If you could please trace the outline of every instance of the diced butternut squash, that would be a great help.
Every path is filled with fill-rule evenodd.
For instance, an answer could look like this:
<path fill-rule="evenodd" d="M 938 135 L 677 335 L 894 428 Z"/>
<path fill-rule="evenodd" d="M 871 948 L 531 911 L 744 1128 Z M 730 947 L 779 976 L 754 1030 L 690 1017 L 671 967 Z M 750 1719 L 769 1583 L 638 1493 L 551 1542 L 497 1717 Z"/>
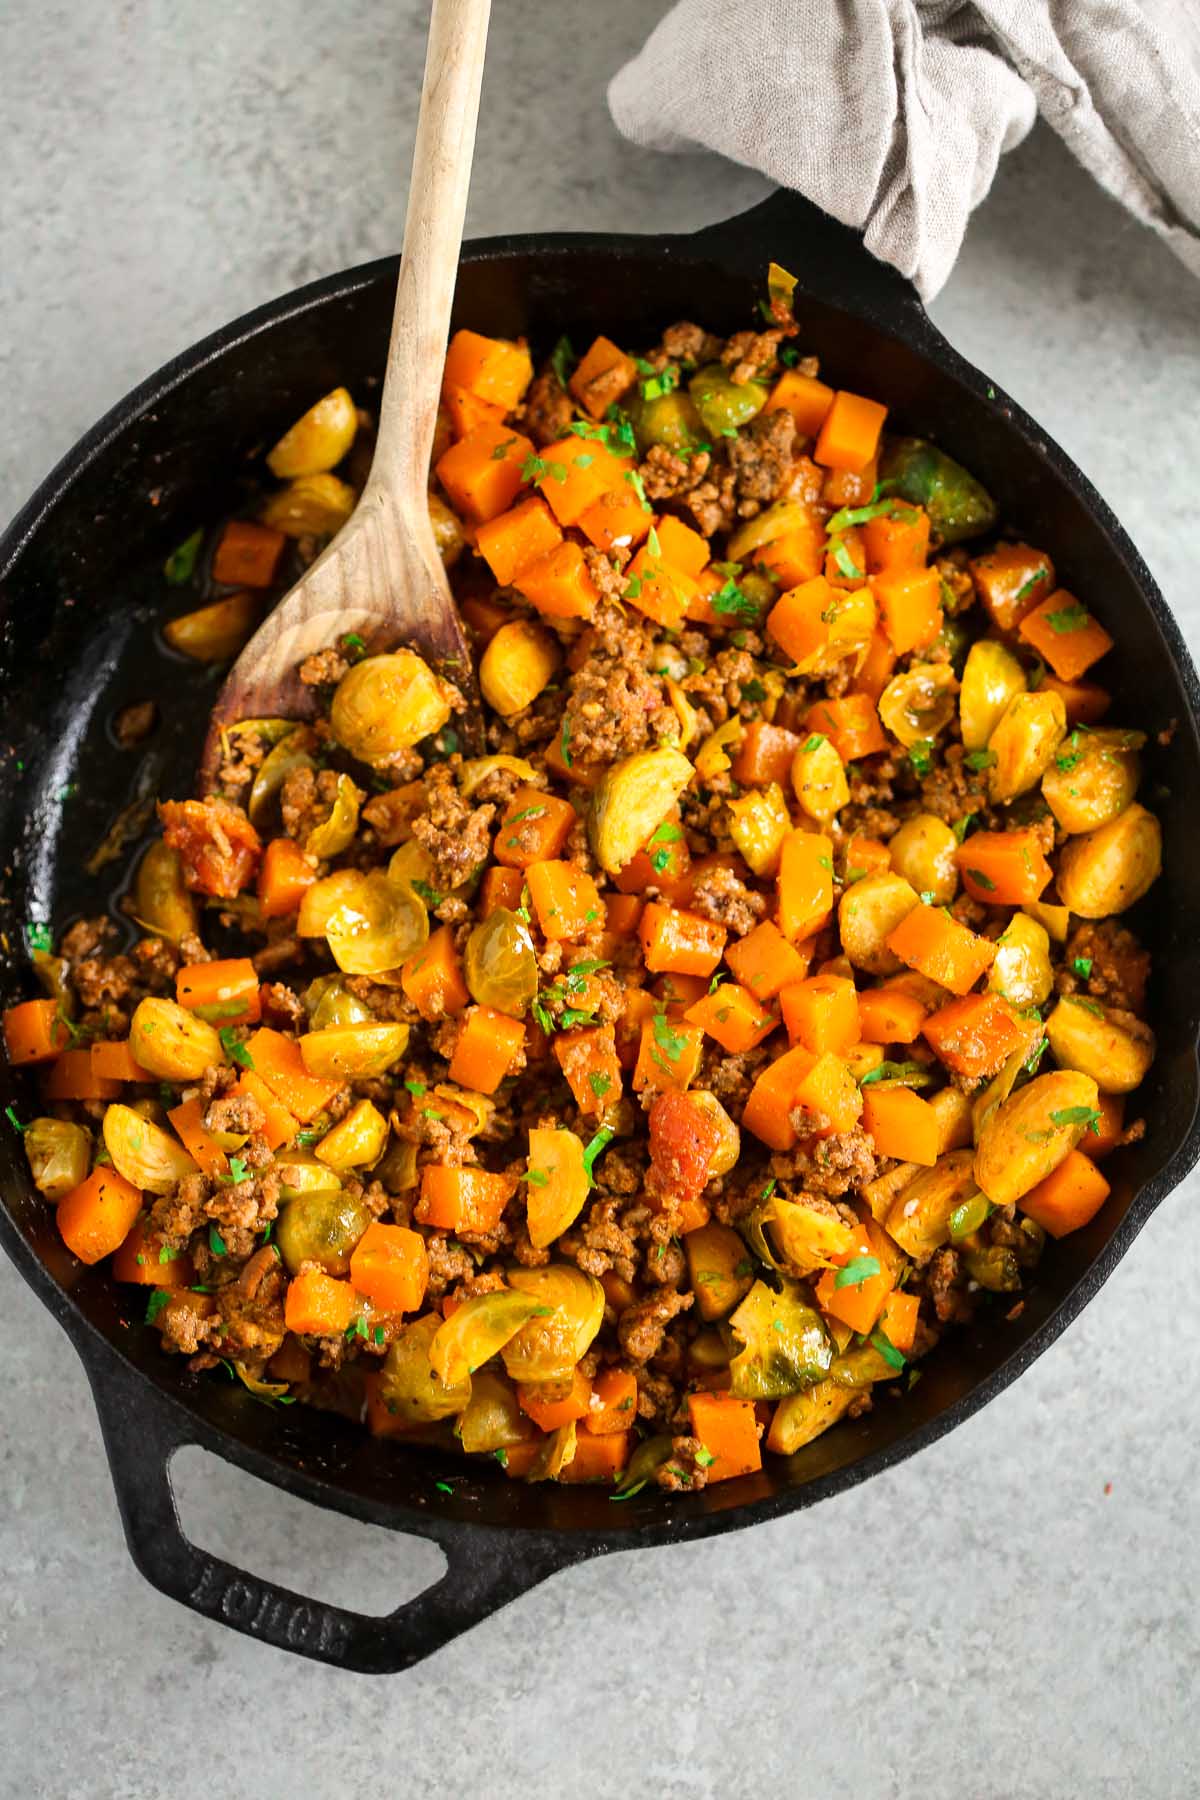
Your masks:
<path fill-rule="evenodd" d="M 957 848 L 955 859 L 970 897 L 987 904 L 1023 906 L 1038 899 L 1050 880 L 1052 871 L 1042 849 L 1038 834 L 1032 830 L 975 832 Z"/>
<path fill-rule="evenodd" d="M 577 542 L 562 542 L 514 576 L 514 585 L 542 615 L 549 618 L 590 619 L 600 596 L 587 568 L 583 552 Z"/>
<path fill-rule="evenodd" d="M 758 1421 L 753 1401 L 715 1393 L 691 1393 L 687 1402 L 692 1431 L 713 1459 L 707 1466 L 708 1484 L 752 1473 L 761 1468 Z"/>
<path fill-rule="evenodd" d="M 551 552 L 562 542 L 562 531 L 541 496 L 531 495 L 510 509 L 479 526 L 476 536 L 476 546 L 500 586 L 510 586 L 517 576 Z"/>
<path fill-rule="evenodd" d="M 559 856 L 576 821 L 577 814 L 569 802 L 532 786 L 522 786 L 515 791 L 498 829 L 494 844 L 494 859 L 503 866 L 523 870 L 533 862 L 553 860 Z"/>
<path fill-rule="evenodd" d="M 438 478 L 456 510 L 477 525 L 495 519 L 511 507 L 522 484 L 524 462 L 535 452 L 531 441 L 499 424 L 484 423 L 446 450 L 435 465 Z"/>
<path fill-rule="evenodd" d="M 492 1094 L 515 1066 L 524 1045 L 525 1032 L 521 1022 L 486 1006 L 479 1005 L 470 1007 L 456 1043 L 449 1067 L 450 1081 L 484 1094 Z"/>
<path fill-rule="evenodd" d="M 828 735 L 844 764 L 886 751 L 888 742 L 874 703 L 867 694 L 850 692 L 840 698 L 820 700 L 810 707 L 805 717 L 805 727 L 808 732 L 821 732 Z"/>
<path fill-rule="evenodd" d="M 401 988 L 425 1021 L 435 1022 L 448 1015 L 456 1015 L 465 1009 L 470 999 L 452 929 L 449 925 L 443 925 L 433 932 L 425 944 L 413 953 L 401 967 Z M 520 871 L 496 871 L 490 873 L 510 873 L 517 878 L 519 903 Z M 506 905 L 509 901 L 496 901 Z"/>
<path fill-rule="evenodd" d="M 863 1125 L 874 1141 L 878 1155 L 931 1167 L 936 1162 L 939 1151 L 939 1128 L 936 1112 L 920 1095 L 903 1085 L 889 1086 L 872 1084 L 863 1090 Z"/>
<path fill-rule="evenodd" d="M 777 883 L 780 930 L 792 944 L 810 937 L 827 923 L 833 906 L 833 868 L 831 839 L 823 834 L 797 830 L 790 833 L 783 843 Z"/>
<path fill-rule="evenodd" d="M 922 1034 L 940 1060 L 955 1072 L 972 1079 L 995 1074 L 1009 1056 L 1026 1041 L 1025 1034 L 1004 1001 L 994 994 L 969 994 L 932 1013 L 922 1028 Z"/>
<path fill-rule="evenodd" d="M 580 1111 L 597 1117 L 611 1109 L 620 1100 L 622 1089 L 622 1071 L 616 1052 L 614 1032 L 612 1026 L 597 1026 L 556 1033 L 552 1043 L 553 1051 Z"/>
<path fill-rule="evenodd" d="M 682 1020 L 670 1020 L 664 1011 L 654 1010 L 643 1020 L 633 1082 L 634 1091 L 683 1091 L 688 1087 L 698 1071 L 702 1055 L 703 1033 L 699 1026 Z"/>
<path fill-rule="evenodd" d="M 840 390 L 835 394 L 823 421 L 812 455 L 818 465 L 836 470 L 859 471 L 875 459 L 887 410 L 885 406 L 867 397 Z"/>
<path fill-rule="evenodd" d="M 738 982 L 760 1002 L 769 1001 L 785 986 L 803 979 L 807 975 L 810 958 L 806 946 L 790 944 L 773 922 L 763 921 L 743 938 L 728 945 L 726 959 Z"/>
<path fill-rule="evenodd" d="M 556 442 L 538 454 L 537 485 L 562 526 L 576 525 L 584 514 L 591 509 L 605 492 L 620 487 L 632 466 L 631 460 L 617 455 L 599 440 L 572 435 Z"/>
<path fill-rule="evenodd" d="M 880 619 L 897 656 L 929 644 L 941 629 L 940 581 L 936 569 L 921 568 L 891 569 L 870 577 L 870 585 L 878 607 Z"/>
<path fill-rule="evenodd" d="M 248 1039 L 245 1049 L 250 1059 L 250 1069 L 270 1090 L 296 1120 L 307 1124 L 324 1109 L 343 1085 L 338 1079 L 311 1075 L 307 1069 L 297 1043 L 268 1028 L 261 1028 Z"/>
<path fill-rule="evenodd" d="M 798 433 L 807 438 L 817 438 L 834 399 L 834 390 L 816 378 L 793 370 L 785 370 L 768 397 L 764 411 L 786 410 L 792 414 Z"/>
<path fill-rule="evenodd" d="M 887 947 L 905 964 L 957 995 L 966 995 L 990 965 L 996 954 L 995 945 L 958 922 L 941 908 L 922 904 L 912 910 L 887 937 Z"/>
<path fill-rule="evenodd" d="M 416 1221 L 444 1230 L 485 1234 L 496 1229 L 508 1201 L 516 1191 L 516 1178 L 472 1167 L 455 1167 L 439 1164 L 427 1164 L 422 1171 L 421 1189 L 415 1212 Z"/>
<path fill-rule="evenodd" d="M 501 408 L 503 413 L 511 411 L 521 400 L 532 377 L 532 362 L 527 347 L 522 343 L 493 338 L 462 328 L 454 333 L 447 350 L 443 379 L 445 387 L 462 387 L 481 399 Z"/>
<path fill-rule="evenodd" d="M 1060 682 L 1074 682 L 1113 647 L 1113 639 L 1072 593 L 1060 588 L 1050 594 L 1022 618 L 1019 628 L 1020 635 L 1038 651 Z"/>
<path fill-rule="evenodd" d="M 689 1006 L 684 1016 L 690 1023 L 698 1025 L 731 1055 L 752 1049 L 765 1040 L 779 1023 L 779 1015 L 757 999 L 750 991 L 733 982 L 722 983 L 714 992 L 704 995 Z"/>
<path fill-rule="evenodd" d="M 598 421 L 604 417 L 609 406 L 619 401 L 637 379 L 637 368 L 634 360 L 609 339 L 602 335 L 596 338 L 578 363 L 567 384 L 571 393 L 591 419 Z"/>
<path fill-rule="evenodd" d="M 1110 1185 L 1089 1157 L 1078 1150 L 1072 1150 L 1063 1162 L 1018 1201 L 1019 1209 L 1056 1239 L 1089 1223 L 1102 1206 L 1110 1191 Z"/>
<path fill-rule="evenodd" d="M 644 907 L 638 929 L 646 967 L 652 973 L 670 972 L 685 975 L 710 976 L 720 962 L 727 936 L 726 928 L 697 914 L 651 902 Z"/>
<path fill-rule="evenodd" d="M 525 872 L 532 904 L 542 933 L 549 941 L 567 941 L 585 936 L 604 922 L 600 898 L 593 878 L 571 862 L 553 860 L 529 864 Z"/>
<path fill-rule="evenodd" d="M 588 1410 L 583 1420 L 586 1431 L 594 1435 L 603 1436 L 624 1432 L 630 1429 L 636 1417 L 637 1381 L 631 1370 L 613 1366 L 601 1370 L 593 1380 Z"/>
<path fill-rule="evenodd" d="M 860 1039 L 858 998 L 854 982 L 844 977 L 823 973 L 782 988 L 779 999 L 790 1043 L 802 1045 L 817 1056 L 827 1052 L 840 1056 Z"/>

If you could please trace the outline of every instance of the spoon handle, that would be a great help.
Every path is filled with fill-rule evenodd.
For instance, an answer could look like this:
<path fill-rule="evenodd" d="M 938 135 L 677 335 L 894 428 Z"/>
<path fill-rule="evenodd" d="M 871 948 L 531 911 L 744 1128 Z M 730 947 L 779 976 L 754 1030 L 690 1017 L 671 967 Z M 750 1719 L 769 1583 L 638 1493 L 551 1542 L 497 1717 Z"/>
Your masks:
<path fill-rule="evenodd" d="M 417 125 L 402 258 L 381 403 L 377 442 L 369 483 L 373 497 L 384 498 L 412 521 L 425 516 L 428 472 L 469 187 L 491 0 L 433 0 L 422 94 Z"/>

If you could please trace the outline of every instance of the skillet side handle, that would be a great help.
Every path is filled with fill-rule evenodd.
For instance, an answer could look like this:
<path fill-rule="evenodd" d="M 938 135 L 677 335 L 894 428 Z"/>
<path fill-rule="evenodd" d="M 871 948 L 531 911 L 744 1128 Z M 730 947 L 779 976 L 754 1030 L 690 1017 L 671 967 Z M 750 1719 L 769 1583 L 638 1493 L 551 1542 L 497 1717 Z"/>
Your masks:
<path fill-rule="evenodd" d="M 204 1616 L 262 1642 L 347 1671 L 382 1674 L 407 1670 L 573 1560 L 573 1556 L 550 1552 L 541 1538 L 471 1526 L 466 1547 L 449 1522 L 438 1518 L 413 1528 L 439 1544 L 448 1561 L 445 1574 L 425 1591 L 386 1615 L 374 1617 L 304 1596 L 242 1570 L 192 1544 L 182 1531 L 168 1469 L 176 1450 L 199 1439 L 122 1364 L 106 1359 L 86 1360 L 126 1539 L 135 1566 L 159 1592 Z"/>
<path fill-rule="evenodd" d="M 865 246 L 861 233 L 839 222 L 796 191 L 779 188 L 752 209 L 701 229 L 685 240 L 691 250 L 698 249 L 721 260 L 728 256 L 744 267 L 759 259 L 765 299 L 767 265 L 774 259 L 797 276 L 798 291 L 829 301 L 891 328 L 927 321 L 927 315 L 912 283 L 892 266 L 878 259 Z"/>

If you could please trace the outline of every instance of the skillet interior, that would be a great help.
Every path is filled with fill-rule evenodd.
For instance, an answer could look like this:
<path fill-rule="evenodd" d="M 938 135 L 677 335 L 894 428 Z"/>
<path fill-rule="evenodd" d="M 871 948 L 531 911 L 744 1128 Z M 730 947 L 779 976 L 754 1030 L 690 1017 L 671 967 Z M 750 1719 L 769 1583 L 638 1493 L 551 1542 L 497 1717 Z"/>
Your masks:
<path fill-rule="evenodd" d="M 359 1430 L 301 1407 L 270 1410 L 217 1377 L 191 1378 L 140 1323 L 142 1300 L 71 1261 L 29 1182 L 15 1133 L 0 1134 L 1 1235 L 87 1355 L 96 1332 L 210 1429 L 197 1433 L 238 1460 L 399 1527 L 434 1507 L 449 1520 L 567 1532 L 594 1547 L 695 1535 L 791 1508 L 852 1482 L 958 1422 L 1036 1355 L 1103 1280 L 1156 1204 L 1194 1160 L 1195 1022 L 1200 1013 L 1200 860 L 1190 851 L 1190 802 L 1200 786 L 1194 671 L 1148 575 L 1095 495 L 1023 415 L 947 349 L 901 282 L 877 268 L 868 292 L 827 299 L 830 269 L 814 265 L 800 283 L 803 344 L 820 355 L 826 378 L 885 398 L 895 426 L 933 437 L 975 469 L 999 499 L 1002 517 L 1052 554 L 1064 583 L 1084 595 L 1121 644 L 1106 673 L 1116 692 L 1115 717 L 1154 731 L 1180 721 L 1171 747 L 1150 752 L 1145 787 L 1167 830 L 1167 870 L 1135 922 L 1156 956 L 1151 1002 L 1161 1050 L 1143 1097 L 1148 1136 L 1107 1163 L 1114 1194 L 1093 1225 L 1049 1249 L 1019 1319 L 1004 1324 L 997 1309 L 927 1362 L 919 1387 L 756 1475 L 668 1503 L 652 1491 L 618 1508 L 588 1489 L 531 1488 L 368 1438 Z M 31 916 L 62 925 L 114 901 L 128 856 L 89 877 L 81 867 L 139 784 L 164 796 L 188 794 L 215 679 L 164 649 L 154 624 L 195 601 L 175 601 L 161 580 L 162 557 L 195 527 L 237 504 L 248 461 L 318 395 L 341 381 L 365 397 L 383 364 L 396 272 L 392 261 L 322 283 L 241 323 L 173 365 L 89 437 L 17 523 L 0 553 L 0 842 L 5 870 L 0 922 L 12 947 Z M 504 241 L 468 249 L 459 280 L 455 322 L 506 335 L 527 334 L 543 349 L 565 328 L 579 345 L 601 328 L 628 342 L 648 341 L 671 319 L 696 316 L 720 333 L 750 322 L 768 251 L 795 268 L 805 254 L 785 233 L 762 243 L 738 234 L 739 221 L 694 240 L 554 239 Z M 116 750 L 109 721 L 118 706 L 154 694 L 164 719 L 143 755 Z M 27 972 L 19 954 L 5 964 L 3 1002 L 20 997 Z M 32 1092 L 3 1069 L 0 1089 L 27 1117 Z M 451 1473 L 452 1494 L 433 1488 Z"/>

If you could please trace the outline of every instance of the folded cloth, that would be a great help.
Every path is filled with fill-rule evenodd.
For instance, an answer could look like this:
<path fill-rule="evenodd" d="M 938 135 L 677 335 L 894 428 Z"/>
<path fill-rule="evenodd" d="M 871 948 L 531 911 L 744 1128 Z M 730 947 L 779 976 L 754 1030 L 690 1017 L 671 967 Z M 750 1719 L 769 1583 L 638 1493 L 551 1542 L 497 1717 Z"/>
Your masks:
<path fill-rule="evenodd" d="M 609 87 L 609 104 L 618 129 L 641 145 L 671 152 L 702 145 L 762 171 L 864 233 L 867 247 L 910 277 L 928 299 L 949 277 L 972 209 L 988 192 L 1000 155 L 1022 141 L 1040 112 L 1085 168 L 1137 218 L 1150 225 L 1193 271 L 1200 275 L 1200 0 L 679 0 Z"/>

